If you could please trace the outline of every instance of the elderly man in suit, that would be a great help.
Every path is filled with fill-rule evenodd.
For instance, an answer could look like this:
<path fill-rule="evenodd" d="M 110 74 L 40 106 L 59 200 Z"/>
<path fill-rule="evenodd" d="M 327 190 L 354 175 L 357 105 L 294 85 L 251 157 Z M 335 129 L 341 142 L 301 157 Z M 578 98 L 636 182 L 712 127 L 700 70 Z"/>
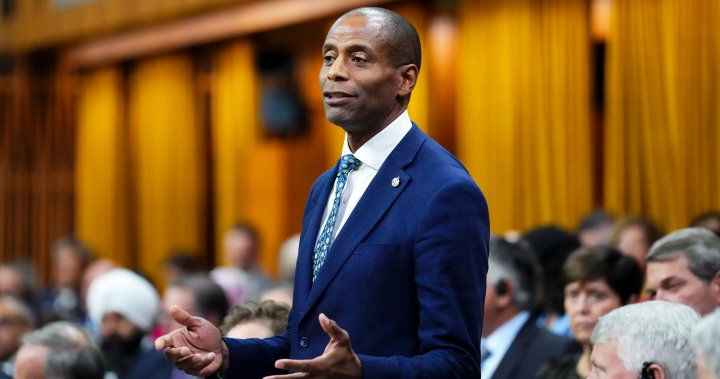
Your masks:
<path fill-rule="evenodd" d="M 482 378 L 495 379 L 533 378 L 539 367 L 552 358 L 568 353 L 581 351 L 580 345 L 568 338 L 556 335 L 537 325 L 537 317 L 533 314 L 539 304 L 540 272 L 539 264 L 533 252 L 519 244 L 514 244 L 498 237 L 492 237 L 490 243 L 490 255 L 487 291 L 483 328 L 481 368 Z"/>
<path fill-rule="evenodd" d="M 487 267 L 489 225 L 486 200 L 462 164 L 412 123 L 406 110 L 420 68 L 420 42 L 414 27 L 398 14 L 381 8 L 360 8 L 344 14 L 330 29 L 322 49 L 323 59 L 320 80 L 327 119 L 347 131 L 342 156 L 336 167 L 322 174 L 312 187 L 305 210 L 288 333 L 264 340 L 220 339 L 219 332 L 204 321 L 174 307 L 173 316 L 186 327 L 159 338 L 155 343 L 180 368 L 204 376 L 218 371 L 223 377 L 272 378 L 479 378 L 481 324 Z"/>

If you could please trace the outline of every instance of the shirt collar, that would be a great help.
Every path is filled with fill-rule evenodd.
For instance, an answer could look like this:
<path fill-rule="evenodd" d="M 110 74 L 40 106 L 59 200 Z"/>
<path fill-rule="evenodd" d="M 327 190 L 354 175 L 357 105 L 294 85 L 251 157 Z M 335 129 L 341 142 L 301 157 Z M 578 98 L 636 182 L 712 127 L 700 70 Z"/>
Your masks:
<path fill-rule="evenodd" d="M 516 315 L 481 341 L 482 345 L 494 355 L 498 355 L 503 356 L 507 351 L 522 327 L 526 323 L 530 316 L 529 311 L 522 311 Z"/>
<path fill-rule="evenodd" d="M 364 164 L 377 171 L 378 171 L 386 159 L 407 133 L 413 127 L 407 109 L 402 114 L 382 130 L 364 144 L 354 153 L 350 151 L 347 134 L 346 132 L 342 151 L 342 155 L 352 154 Z"/>

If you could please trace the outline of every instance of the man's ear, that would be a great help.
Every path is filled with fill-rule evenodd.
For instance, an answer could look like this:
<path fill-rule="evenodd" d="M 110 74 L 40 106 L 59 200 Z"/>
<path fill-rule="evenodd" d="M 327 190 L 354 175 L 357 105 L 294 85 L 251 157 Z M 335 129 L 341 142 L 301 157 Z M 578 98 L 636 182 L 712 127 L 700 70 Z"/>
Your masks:
<path fill-rule="evenodd" d="M 663 368 L 659 365 L 655 363 L 651 363 L 648 367 L 647 371 L 649 375 L 649 379 L 666 379 L 668 378 Z"/>
<path fill-rule="evenodd" d="M 398 69 L 402 78 L 402 81 L 398 93 L 399 96 L 404 98 L 410 95 L 412 90 L 416 87 L 419 70 L 415 64 L 406 64 L 399 67 Z"/>

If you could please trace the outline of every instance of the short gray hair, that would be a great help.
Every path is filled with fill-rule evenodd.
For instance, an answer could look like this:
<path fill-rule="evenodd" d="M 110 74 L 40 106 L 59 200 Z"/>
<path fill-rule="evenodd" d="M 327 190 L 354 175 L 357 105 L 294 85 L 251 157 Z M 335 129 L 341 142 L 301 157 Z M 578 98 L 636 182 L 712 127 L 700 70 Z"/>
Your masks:
<path fill-rule="evenodd" d="M 36 345 L 46 347 L 49 351 L 44 362 L 44 371 L 49 379 L 103 379 L 105 372 L 105 363 L 102 353 L 84 329 L 68 322 L 61 321 L 48 324 L 42 328 L 29 333 L 23 336 L 22 341 L 24 345 Z"/>
<path fill-rule="evenodd" d="M 536 257 L 533 252 L 526 248 L 522 244 L 512 243 L 500 237 L 492 236 L 489 243 L 489 267 L 487 279 L 491 285 L 496 285 L 505 279 L 512 284 L 512 304 L 519 310 L 533 311 L 540 299 L 540 267 Z"/>
<path fill-rule="evenodd" d="M 700 320 L 700 316 L 691 308 L 682 304 L 659 301 L 649 301 L 641 303 L 628 305 L 616 309 L 601 317 L 592 334 L 591 341 L 592 345 L 617 341 L 617 355 L 623 363 L 626 369 L 639 372 L 644 362 L 652 362 L 662 366 L 669 379 L 695 379 L 693 367 L 694 352 L 690 343 L 691 328 Z"/>
<path fill-rule="evenodd" d="M 711 370 L 715 378 L 720 378 L 720 344 L 717 343 L 720 341 L 720 308 L 706 316 L 692 328 L 691 342 L 697 353 L 706 363 Z"/>
<path fill-rule="evenodd" d="M 687 259 L 690 271 L 707 285 L 720 270 L 720 238 L 712 232 L 707 229 L 700 227 L 691 227 L 675 231 L 662 238 L 653 244 L 649 253 L 646 258 L 647 262 L 661 262 L 674 259 L 683 254 Z"/>

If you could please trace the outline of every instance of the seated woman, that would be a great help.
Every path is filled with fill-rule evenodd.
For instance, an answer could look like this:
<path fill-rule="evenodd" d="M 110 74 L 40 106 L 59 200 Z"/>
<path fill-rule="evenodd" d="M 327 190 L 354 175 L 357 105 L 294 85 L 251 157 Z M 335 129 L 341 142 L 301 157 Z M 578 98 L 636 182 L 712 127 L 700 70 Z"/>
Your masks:
<path fill-rule="evenodd" d="M 562 356 L 552 360 L 540 368 L 536 377 L 543 379 L 578 379 L 587 377 L 590 371 L 590 339 L 592 332 L 600 317 L 620 306 L 636 302 L 643 283 L 643 276 L 638 264 L 633 258 L 622 254 L 614 248 L 603 246 L 583 247 L 573 252 L 567 259 L 563 266 L 564 298 L 564 309 L 570 320 L 570 325 L 575 337 L 583 346 L 583 352 Z"/>

